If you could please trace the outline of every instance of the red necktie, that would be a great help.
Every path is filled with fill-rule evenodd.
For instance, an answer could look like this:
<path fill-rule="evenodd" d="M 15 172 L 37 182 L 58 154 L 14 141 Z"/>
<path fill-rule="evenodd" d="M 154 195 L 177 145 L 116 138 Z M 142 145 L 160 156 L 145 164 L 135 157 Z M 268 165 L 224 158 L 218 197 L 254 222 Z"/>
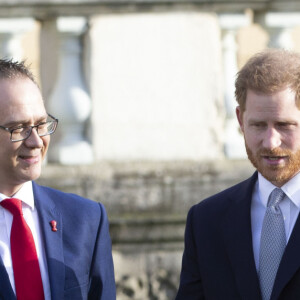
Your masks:
<path fill-rule="evenodd" d="M 13 220 L 11 230 L 10 242 L 11 244 L 11 252 L 13 267 L 16 291 L 17 300 L 40 300 L 44 299 L 44 295 L 42 282 L 38 260 L 33 237 L 30 229 L 23 217 L 22 204 L 20 200 L 15 198 L 10 198 L 2 201 L 0 204 L 13 215 Z"/>

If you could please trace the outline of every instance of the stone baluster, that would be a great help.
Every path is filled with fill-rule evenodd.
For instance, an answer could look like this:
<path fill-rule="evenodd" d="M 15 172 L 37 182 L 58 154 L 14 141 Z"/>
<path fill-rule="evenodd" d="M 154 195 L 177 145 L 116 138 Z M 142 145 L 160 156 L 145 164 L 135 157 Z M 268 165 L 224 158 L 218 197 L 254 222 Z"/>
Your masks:
<path fill-rule="evenodd" d="M 48 107 L 49 111 L 59 119 L 59 130 L 60 140 L 54 144 L 52 150 L 49 155 L 49 160 L 69 165 L 72 164 L 85 164 L 93 162 L 93 154 L 91 145 L 87 140 L 85 136 L 85 127 L 91 111 L 91 101 L 83 80 L 83 70 L 81 60 L 82 47 L 80 38 L 86 29 L 86 22 L 84 18 L 78 17 L 61 17 L 57 19 L 57 28 L 60 38 L 59 64 L 57 80 L 52 93 L 49 99 Z"/>
<path fill-rule="evenodd" d="M 224 92 L 225 108 L 226 112 L 225 127 L 225 143 L 224 148 L 226 157 L 230 159 L 237 159 L 246 157 L 243 138 L 240 132 L 238 123 L 236 119 L 235 110 L 237 104 L 234 93 L 235 89 L 235 78 L 238 70 L 237 63 L 237 51 L 236 34 L 238 29 L 251 23 L 246 15 L 234 14 L 221 14 L 219 17 L 219 23 L 222 30 L 222 40 L 223 62 Z"/>
<path fill-rule="evenodd" d="M 294 48 L 294 43 L 291 34 L 291 30 L 292 28 L 300 25 L 300 13 L 278 13 L 272 12 L 274 13 L 268 13 L 255 15 L 255 22 L 259 23 L 268 32 L 269 36 L 269 41 L 268 46 L 274 48 L 281 48 L 285 49 L 290 50 Z"/>
<path fill-rule="evenodd" d="M 23 60 L 22 37 L 24 33 L 33 29 L 35 23 L 34 19 L 28 18 L 9 18 L 5 19 L 3 17 L 0 21 L 0 54 L 1 58 L 4 58 L 16 60 Z"/>

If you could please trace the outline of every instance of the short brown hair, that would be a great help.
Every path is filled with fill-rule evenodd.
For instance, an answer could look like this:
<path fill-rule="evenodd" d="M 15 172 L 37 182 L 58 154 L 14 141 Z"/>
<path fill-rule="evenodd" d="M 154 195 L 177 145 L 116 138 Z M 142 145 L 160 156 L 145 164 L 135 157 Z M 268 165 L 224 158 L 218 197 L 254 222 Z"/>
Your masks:
<path fill-rule="evenodd" d="M 268 49 L 251 57 L 248 61 L 238 73 L 235 83 L 235 93 L 236 99 L 242 111 L 245 111 L 247 91 L 252 90 L 259 93 L 270 94 L 277 92 L 286 87 L 290 87 L 296 94 L 296 103 L 299 108 L 300 106 L 300 54 L 298 53 L 281 49 Z"/>

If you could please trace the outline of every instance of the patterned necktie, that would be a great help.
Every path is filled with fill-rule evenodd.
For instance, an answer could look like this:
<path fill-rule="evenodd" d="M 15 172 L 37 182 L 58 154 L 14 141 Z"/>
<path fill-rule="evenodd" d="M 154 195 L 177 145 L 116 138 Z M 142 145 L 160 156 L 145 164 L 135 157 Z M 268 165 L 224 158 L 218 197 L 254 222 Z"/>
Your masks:
<path fill-rule="evenodd" d="M 15 283 L 17 300 L 44 300 L 44 295 L 42 281 L 40 271 L 34 240 L 30 229 L 23 217 L 22 204 L 20 200 L 15 198 L 9 198 L 11 199 L 6 199 L 1 202 L 1 206 L 8 210 L 13 216 L 13 221 L 12 223 L 10 240 L 11 246 L 11 255 L 12 259 Z"/>
<path fill-rule="evenodd" d="M 285 226 L 281 210 L 280 211 L 279 203 L 284 199 L 285 195 L 281 189 L 277 188 L 272 191 L 269 198 L 267 207 L 263 222 L 260 244 L 259 269 L 259 278 L 261 287 L 261 291 L 263 300 L 269 300 L 271 296 L 276 275 L 286 244 Z"/>

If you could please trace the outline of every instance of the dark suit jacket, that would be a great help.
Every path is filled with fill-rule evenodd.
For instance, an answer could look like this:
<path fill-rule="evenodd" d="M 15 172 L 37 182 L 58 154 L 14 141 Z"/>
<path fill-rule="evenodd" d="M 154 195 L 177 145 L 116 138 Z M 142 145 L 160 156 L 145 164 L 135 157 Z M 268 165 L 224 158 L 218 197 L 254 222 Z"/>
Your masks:
<path fill-rule="evenodd" d="M 192 300 L 196 299 L 225 300 L 241 299 L 246 300 L 257 300 L 261 299 L 259 283 L 254 260 L 252 241 L 250 209 L 252 194 L 257 177 L 257 172 L 251 178 L 207 199 L 192 207 L 188 213 L 185 236 L 185 248 L 183 256 L 180 284 L 176 300 Z M 300 299 L 300 219 L 299 216 L 282 258 L 275 281 L 271 299 L 289 300 Z"/>
<path fill-rule="evenodd" d="M 35 203 L 38 213 L 43 236 L 48 268 L 52 300 L 61 300 L 65 299 L 72 300 L 87 299 L 116 300 L 113 264 L 111 252 L 111 242 L 108 229 L 108 220 L 104 207 L 100 204 L 83 198 L 73 194 L 68 194 L 49 188 L 40 186 L 33 182 L 33 190 Z M 0 257 L 0 299 L 11 300 L 15 300 L 16 298 L 11 287 L 8 276 L 2 261 Z M 57 220 L 57 232 L 52 231 L 50 224 L 51 220 Z"/>

